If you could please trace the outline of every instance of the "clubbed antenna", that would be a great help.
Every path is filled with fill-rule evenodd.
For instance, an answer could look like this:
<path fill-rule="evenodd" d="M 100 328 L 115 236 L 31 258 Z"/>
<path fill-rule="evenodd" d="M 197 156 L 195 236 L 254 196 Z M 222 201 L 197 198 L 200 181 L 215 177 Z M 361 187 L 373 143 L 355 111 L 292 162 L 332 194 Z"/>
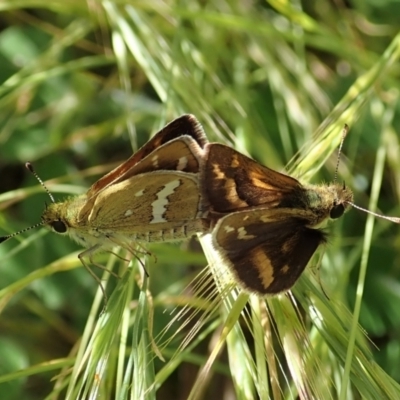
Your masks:
<path fill-rule="evenodd" d="M 54 197 L 52 195 L 34 169 L 31 163 L 27 162 L 25 165 L 28 170 L 32 173 L 44 189 L 50 198 L 53 203 L 55 203 Z M 35 228 L 42 226 L 44 224 L 41 222 L 27 228 L 25 228 L 17 232 L 13 233 L 9 235 L 3 236 L 0 237 L 0 243 L 1 243 L 7 240 L 20 234 Z"/>
<path fill-rule="evenodd" d="M 363 211 L 376 217 L 390 221 L 395 223 L 400 224 L 400 218 L 398 217 L 393 217 L 379 214 L 369 210 L 356 205 L 355 204 L 351 202 L 347 202 L 348 204 L 357 209 Z"/>
<path fill-rule="evenodd" d="M 342 136 L 338 151 L 337 162 L 335 170 L 334 179 L 333 181 L 334 185 L 337 181 L 338 175 L 338 170 L 341 156 L 343 144 L 348 132 L 349 132 L 349 126 L 346 124 L 345 124 L 342 130 Z"/>
<path fill-rule="evenodd" d="M 347 202 L 347 204 L 348 204 L 355 208 L 359 210 L 375 216 L 376 217 L 390 221 L 394 223 L 400 224 L 400 218 L 387 216 L 380 214 L 361 207 L 351 202 Z M 338 153 L 337 165 L 336 166 L 334 178 L 334 182 L 336 183 L 338 175 L 338 169 L 342 150 L 343 144 L 348 132 L 349 132 L 349 125 L 345 124 L 342 131 L 342 138 L 339 146 Z M 343 184 L 343 188 L 345 188 L 345 184 Z"/>
<path fill-rule="evenodd" d="M 22 229 L 22 230 L 16 232 L 9 235 L 3 236 L 0 237 L 0 243 L 1 243 L 7 240 L 20 234 L 35 228 L 42 226 L 42 222 L 40 222 L 30 227 Z"/>
<path fill-rule="evenodd" d="M 28 161 L 25 165 L 27 169 L 31 172 L 41 185 L 44 189 L 50 198 L 53 204 L 55 202 L 54 198 L 44 183 L 38 175 L 34 169 L 32 164 L 29 162 Z"/>

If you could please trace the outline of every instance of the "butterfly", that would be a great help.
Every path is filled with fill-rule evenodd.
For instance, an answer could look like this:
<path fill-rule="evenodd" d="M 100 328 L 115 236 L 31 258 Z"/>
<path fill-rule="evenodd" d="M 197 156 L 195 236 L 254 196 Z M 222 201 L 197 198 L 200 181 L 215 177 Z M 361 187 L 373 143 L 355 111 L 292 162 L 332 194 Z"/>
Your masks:
<path fill-rule="evenodd" d="M 16 235 L 34 227 L 43 226 L 61 235 L 67 235 L 88 249 L 79 254 L 80 261 L 87 256 L 91 259 L 92 255 L 99 250 L 109 250 L 117 245 L 125 248 L 134 253 L 132 242 L 158 242 L 185 239 L 199 232 L 208 231 L 209 223 L 205 217 L 208 209 L 201 196 L 199 186 L 199 175 L 200 165 L 207 139 L 200 124 L 193 115 L 183 115 L 168 124 L 127 160 L 94 183 L 85 194 L 57 202 L 45 187 L 52 201 L 45 209 L 41 217 L 41 222 L 29 228 L 0 238 L 0 243 Z M 27 167 L 32 171 L 44 187 L 43 183 L 33 170 L 32 166 L 28 162 Z"/>
<path fill-rule="evenodd" d="M 223 262 L 227 265 L 239 284 L 247 290 L 261 295 L 278 293 L 289 290 L 298 279 L 318 247 L 326 241 L 326 235 L 320 228 L 324 226 L 328 220 L 340 218 L 353 203 L 353 192 L 343 185 L 335 183 L 327 185 L 304 185 L 294 178 L 266 167 L 227 146 L 215 143 L 206 144 L 201 173 L 201 186 L 203 196 L 209 204 L 212 223 L 212 243 Z"/>

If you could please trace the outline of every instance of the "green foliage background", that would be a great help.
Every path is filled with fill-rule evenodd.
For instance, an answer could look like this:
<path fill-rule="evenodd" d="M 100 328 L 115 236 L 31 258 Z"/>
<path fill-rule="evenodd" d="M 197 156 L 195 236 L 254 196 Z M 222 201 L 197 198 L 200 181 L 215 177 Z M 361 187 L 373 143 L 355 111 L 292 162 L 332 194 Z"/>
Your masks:
<path fill-rule="evenodd" d="M 56 198 L 84 192 L 95 180 L 133 152 L 163 125 L 185 112 L 197 115 L 210 140 L 230 144 L 272 168 L 286 169 L 305 182 L 330 181 L 333 176 L 341 128 L 345 122 L 352 128 L 345 142 L 339 175 L 354 191 L 356 204 L 389 215 L 400 215 L 399 101 L 400 9 L 399 1 L 298 2 L 213 0 L 155 1 L 5 0 L 0 3 L 0 234 L 11 233 L 37 223 L 48 197 L 23 165 L 29 159 Z M 138 289 L 141 269 L 127 264 L 104 253 L 97 259 L 123 278 L 102 275 L 109 298 L 106 312 L 99 316 L 103 298 L 97 284 L 77 260 L 80 249 L 72 241 L 41 230 L 31 230 L 0 246 L 0 399 L 112 398 L 209 399 L 299 398 L 400 398 L 400 311 L 399 226 L 383 220 L 374 221 L 358 210 L 352 210 L 332 226 L 329 244 L 324 252 L 320 269 L 316 257 L 293 291 L 295 298 L 284 295 L 264 300 L 215 289 L 206 263 L 214 264 L 212 250 L 204 239 L 208 262 L 196 241 L 180 245 L 162 244 L 148 247 L 156 257 L 146 260 L 150 274 L 149 293 Z M 203 279 L 189 284 L 202 269 Z"/>

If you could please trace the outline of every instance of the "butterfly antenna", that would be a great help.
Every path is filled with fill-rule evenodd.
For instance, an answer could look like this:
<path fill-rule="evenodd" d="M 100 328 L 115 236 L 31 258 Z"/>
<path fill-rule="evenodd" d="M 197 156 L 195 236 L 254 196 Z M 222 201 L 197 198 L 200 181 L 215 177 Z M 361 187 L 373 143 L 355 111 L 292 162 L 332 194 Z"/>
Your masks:
<path fill-rule="evenodd" d="M 390 221 L 395 223 L 400 224 L 400 218 L 396 217 L 392 217 L 379 214 L 369 210 L 356 205 L 355 204 L 351 202 L 347 202 L 348 204 L 357 209 L 363 211 L 376 217 Z"/>
<path fill-rule="evenodd" d="M 41 185 L 50 198 L 53 204 L 54 202 L 55 204 L 55 200 L 54 198 L 44 183 L 38 175 L 34 169 L 32 164 L 29 162 L 28 161 L 25 165 L 27 169 L 31 172 Z"/>
<path fill-rule="evenodd" d="M 30 227 L 22 229 L 22 230 L 16 232 L 9 235 L 3 236 L 0 237 L 0 243 L 1 243 L 13 237 L 30 230 L 41 226 L 44 224 L 41 222 Z"/>
<path fill-rule="evenodd" d="M 338 151 L 337 162 L 335 170 L 334 179 L 333 181 L 334 185 L 337 181 L 338 175 L 338 170 L 341 156 L 343 144 L 346 137 L 349 131 L 349 126 L 346 124 L 345 124 L 342 130 L 342 136 Z"/>
<path fill-rule="evenodd" d="M 55 203 L 54 197 L 52 195 L 44 183 L 38 175 L 29 161 L 25 165 L 28 170 L 32 173 L 39 182 L 46 192 L 50 198 L 53 203 Z M 43 222 L 40 222 L 30 227 L 26 228 L 11 234 L 4 236 L 0 236 L 0 243 L 1 243 L 7 240 L 20 234 L 43 225 Z"/>
<path fill-rule="evenodd" d="M 384 219 L 390 221 L 394 223 L 400 224 L 400 218 L 398 217 L 393 217 L 382 215 L 359 206 L 351 202 L 347 201 L 346 203 L 359 210 L 369 214 L 373 215 L 378 218 Z M 343 144 L 348 132 L 349 132 L 349 125 L 345 124 L 342 131 L 342 138 L 339 146 L 337 163 L 334 177 L 334 181 L 336 184 L 338 174 L 338 170 Z M 343 188 L 345 188 L 345 184 L 343 182 Z"/>

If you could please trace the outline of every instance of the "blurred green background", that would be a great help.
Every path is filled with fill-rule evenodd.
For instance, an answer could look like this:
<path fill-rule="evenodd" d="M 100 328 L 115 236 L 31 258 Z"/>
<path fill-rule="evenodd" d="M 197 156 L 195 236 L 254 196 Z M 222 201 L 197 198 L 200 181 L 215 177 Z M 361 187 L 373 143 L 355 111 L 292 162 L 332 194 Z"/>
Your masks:
<path fill-rule="evenodd" d="M 349 124 L 338 177 L 354 190 L 355 204 L 370 209 L 378 197 L 378 212 L 400 216 L 399 98 L 400 80 L 400 2 L 383 0 L 298 2 L 221 0 L 213 1 L 158 1 L 2 0 L 0 8 L 0 234 L 5 235 L 38 223 L 48 197 L 24 165 L 29 159 L 56 199 L 84 192 L 97 178 L 128 157 L 166 123 L 184 113 L 194 113 L 202 124 L 210 140 L 230 144 L 268 166 L 283 171 L 285 167 L 304 182 L 330 182 L 333 178 L 341 126 Z M 221 337 L 221 327 L 229 326 L 228 309 L 218 313 L 218 291 L 202 296 L 188 283 L 208 264 L 197 241 L 149 246 L 156 259 L 149 257 L 151 301 L 135 284 L 136 272 L 124 279 L 108 278 L 107 293 L 114 293 L 109 305 L 117 321 L 107 322 L 112 327 L 99 342 L 90 343 L 91 332 L 96 338 L 102 301 L 97 284 L 76 258 L 80 248 L 69 240 L 36 228 L 0 245 L 0 399 L 104 398 L 214 399 L 259 398 L 400 398 L 400 262 L 398 225 L 377 219 L 370 244 L 363 245 L 368 233 L 365 213 L 353 209 L 329 229 L 331 233 L 319 268 L 317 258 L 294 292 L 298 303 L 283 295 L 262 304 L 269 317 L 267 325 L 257 312 L 257 299 L 234 315 L 235 328 L 243 332 L 234 340 Z M 161 361 L 152 342 L 186 304 L 191 310 L 169 328 L 170 342 L 156 340 L 165 361 Z M 338 339 L 345 350 L 352 339 L 351 323 L 358 320 L 369 340 L 358 329 L 355 351 L 348 356 L 334 342 Z M 127 265 L 103 253 L 95 259 L 121 273 Z M 105 371 L 83 355 L 84 348 L 106 363 Z M 180 348 L 190 329 L 195 329 L 191 346 Z M 250 315 L 257 315 L 262 330 L 258 332 Z M 360 318 L 352 319 L 351 312 L 360 305 Z M 221 344 L 221 352 L 212 359 L 216 343 Z M 202 286 L 213 292 L 212 278 Z M 200 369 L 209 360 L 212 369 Z M 79 364 L 86 373 L 73 370 Z M 309 279 L 316 281 L 310 290 Z"/>

